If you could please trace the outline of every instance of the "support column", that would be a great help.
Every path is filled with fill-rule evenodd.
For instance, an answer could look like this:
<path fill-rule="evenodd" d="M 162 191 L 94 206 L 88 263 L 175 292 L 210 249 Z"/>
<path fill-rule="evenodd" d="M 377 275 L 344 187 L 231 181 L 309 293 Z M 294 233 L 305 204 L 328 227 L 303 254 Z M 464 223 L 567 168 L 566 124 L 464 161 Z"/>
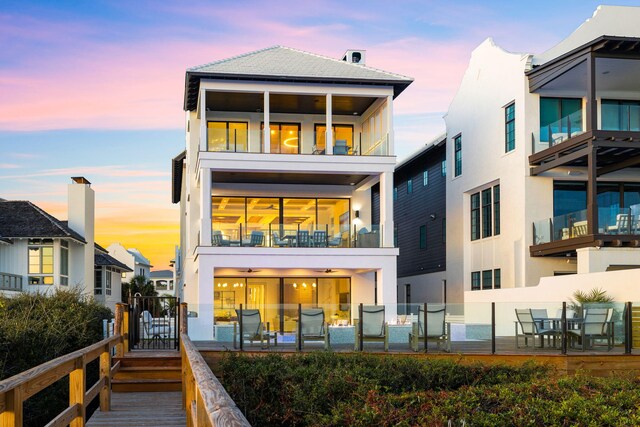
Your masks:
<path fill-rule="evenodd" d="M 386 261 L 382 269 L 377 270 L 377 305 L 385 305 L 385 317 L 388 322 L 397 319 L 397 271 L 395 257 L 389 262 Z"/>
<path fill-rule="evenodd" d="M 332 117 L 332 94 L 326 94 L 326 132 L 325 153 L 329 155 L 333 155 L 333 140 Z"/>
<path fill-rule="evenodd" d="M 380 215 L 382 239 L 382 247 L 393 247 L 394 239 L 393 240 L 394 231 L 393 208 L 393 172 L 383 172 L 380 177 Z"/>
<path fill-rule="evenodd" d="M 596 59 L 592 51 L 587 58 L 587 90 L 586 121 L 586 131 L 596 130 L 597 126 L 597 116 L 596 93 Z"/>
<path fill-rule="evenodd" d="M 597 234 L 598 230 L 598 217 L 597 194 L 597 147 L 591 146 L 591 149 L 588 155 L 588 170 L 587 193 L 587 214 L 588 228 L 587 230 L 589 235 Z"/>
<path fill-rule="evenodd" d="M 263 133 L 263 153 L 271 153 L 270 144 L 270 93 L 266 90 L 263 95 L 264 104 L 263 107 L 263 120 L 264 124 Z"/>
<path fill-rule="evenodd" d="M 212 244 L 211 238 L 212 234 L 212 210 L 211 201 L 212 175 L 210 169 L 203 168 L 200 172 L 200 233 L 199 246 L 211 246 Z"/>
<path fill-rule="evenodd" d="M 387 140 L 387 145 L 383 151 L 383 155 L 394 155 L 395 151 L 394 146 L 394 139 L 393 116 L 393 95 L 388 95 L 387 98 L 387 133 L 388 131 Z"/>
<path fill-rule="evenodd" d="M 201 88 L 200 93 L 200 100 L 199 104 L 200 112 L 200 142 L 199 146 L 200 151 L 208 151 L 208 143 L 207 136 L 208 129 L 207 125 L 206 108 L 206 90 Z"/>
<path fill-rule="evenodd" d="M 212 265 L 206 261 L 207 256 L 198 262 L 197 287 L 197 293 L 198 297 L 197 304 L 190 304 L 189 307 L 198 313 L 197 317 L 192 318 L 188 318 L 188 327 L 189 335 L 193 341 L 202 340 L 213 340 L 213 331 L 214 311 L 213 307 L 214 299 L 214 270 Z"/>

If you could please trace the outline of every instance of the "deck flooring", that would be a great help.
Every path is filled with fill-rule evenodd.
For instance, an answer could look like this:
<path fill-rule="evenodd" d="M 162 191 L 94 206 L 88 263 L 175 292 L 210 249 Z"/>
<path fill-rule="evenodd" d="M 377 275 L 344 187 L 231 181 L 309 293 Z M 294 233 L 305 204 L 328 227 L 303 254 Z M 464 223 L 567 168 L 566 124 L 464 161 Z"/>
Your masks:
<path fill-rule="evenodd" d="M 133 393 L 112 393 L 111 412 L 96 411 L 87 422 L 88 427 L 148 426 L 169 427 L 186 427 L 186 416 L 181 403 L 181 392 L 137 392 Z"/>

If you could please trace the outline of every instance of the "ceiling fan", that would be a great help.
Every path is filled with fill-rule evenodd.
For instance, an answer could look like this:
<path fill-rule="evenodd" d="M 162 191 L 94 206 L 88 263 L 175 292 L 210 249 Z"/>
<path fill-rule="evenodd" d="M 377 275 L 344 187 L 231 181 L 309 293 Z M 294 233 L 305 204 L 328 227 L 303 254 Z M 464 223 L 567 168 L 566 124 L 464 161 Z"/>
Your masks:
<path fill-rule="evenodd" d="M 321 270 L 315 270 L 316 272 L 327 273 L 327 274 L 330 273 L 334 273 L 338 271 L 328 268 L 327 269 Z"/>
<path fill-rule="evenodd" d="M 251 268 L 246 269 L 248 270 L 239 270 L 240 272 L 251 273 L 256 273 L 262 271 L 260 270 L 255 270 Z"/>

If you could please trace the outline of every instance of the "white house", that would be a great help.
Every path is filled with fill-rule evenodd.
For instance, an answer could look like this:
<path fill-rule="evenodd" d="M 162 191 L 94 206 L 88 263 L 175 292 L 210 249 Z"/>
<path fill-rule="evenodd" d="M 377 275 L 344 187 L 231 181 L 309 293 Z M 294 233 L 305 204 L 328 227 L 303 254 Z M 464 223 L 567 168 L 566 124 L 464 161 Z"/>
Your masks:
<path fill-rule="evenodd" d="M 95 295 L 96 300 L 113 309 L 120 300 L 120 273 L 128 268 L 107 255 L 105 250 L 94 241 L 95 205 L 95 195 L 89 181 L 82 177 L 74 177 L 68 188 L 68 221 L 60 221 L 31 202 L 0 200 L 0 292 L 10 295 L 19 292 L 47 292 L 56 288 L 78 287 L 87 295 Z M 103 293 L 102 283 L 103 271 L 114 272 L 113 279 L 105 282 L 106 289 Z"/>
<path fill-rule="evenodd" d="M 395 163 L 393 121 L 393 100 L 412 82 L 411 78 L 365 66 L 365 51 L 347 51 L 342 61 L 281 46 L 277 46 L 187 69 L 184 104 L 186 112 L 186 150 L 173 160 L 173 201 L 181 205 L 182 290 L 190 311 L 197 313 L 189 329 L 198 339 L 212 339 L 213 324 L 230 321 L 239 306 L 258 308 L 263 318 L 277 331 L 292 331 L 294 313 L 298 303 L 324 306 L 334 319 L 349 319 L 358 313 L 350 302 L 388 304 L 387 317 L 395 317 L 397 249 L 393 246 L 393 175 Z M 380 223 L 371 223 L 371 186 L 380 182 Z"/>
<path fill-rule="evenodd" d="M 154 286 L 155 291 L 157 292 L 158 296 L 162 296 L 175 297 L 174 276 L 174 271 L 170 270 L 159 270 L 155 271 L 151 271 L 149 277 Z"/>
<path fill-rule="evenodd" d="M 119 243 L 113 243 L 107 247 L 108 254 L 130 268 L 133 271 L 127 272 L 122 274 L 122 282 L 129 282 L 135 276 L 143 276 L 149 280 L 152 266 L 149 261 L 138 249 L 134 248 L 127 249 Z"/>
<path fill-rule="evenodd" d="M 474 50 L 464 77 L 445 117 L 447 132 L 447 248 L 446 259 L 448 301 L 476 300 L 474 291 L 535 286 L 545 277 L 582 273 L 593 273 L 640 266 L 640 93 L 640 7 L 599 6 L 594 15 L 558 45 L 539 55 L 506 52 L 489 39 Z M 565 287 L 558 287 L 557 299 L 566 298 Z M 574 276 L 576 280 L 593 287 L 593 281 Z M 565 284 L 572 280 L 567 278 L 557 282 Z"/>

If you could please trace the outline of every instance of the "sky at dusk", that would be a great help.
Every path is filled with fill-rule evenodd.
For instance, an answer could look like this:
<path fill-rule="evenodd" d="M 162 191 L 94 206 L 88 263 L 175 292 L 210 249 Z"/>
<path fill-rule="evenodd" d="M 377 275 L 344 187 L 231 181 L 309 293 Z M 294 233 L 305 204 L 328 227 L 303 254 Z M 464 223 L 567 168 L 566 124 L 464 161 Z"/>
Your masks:
<path fill-rule="evenodd" d="M 366 49 L 368 65 L 412 77 L 416 80 L 394 103 L 397 156 L 401 159 L 444 131 L 443 116 L 463 74 L 472 50 L 489 36 L 507 51 L 541 53 L 556 44 L 592 15 L 599 2 L 582 0 L 544 1 L 308 1 L 193 1 L 189 2 L 149 1 L 22 1 L 0 0 L 0 198 L 32 201 L 60 219 L 66 219 L 67 187 L 71 176 L 86 176 L 96 192 L 96 240 L 105 247 L 114 242 L 140 249 L 157 269 L 167 268 L 179 236 L 178 207 L 170 203 L 170 159 L 184 149 L 184 124 L 183 99 L 185 68 L 276 45 L 283 45 L 340 59 L 346 49 Z M 616 1 L 620 5 L 640 5 L 640 1 Z"/>

